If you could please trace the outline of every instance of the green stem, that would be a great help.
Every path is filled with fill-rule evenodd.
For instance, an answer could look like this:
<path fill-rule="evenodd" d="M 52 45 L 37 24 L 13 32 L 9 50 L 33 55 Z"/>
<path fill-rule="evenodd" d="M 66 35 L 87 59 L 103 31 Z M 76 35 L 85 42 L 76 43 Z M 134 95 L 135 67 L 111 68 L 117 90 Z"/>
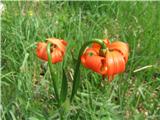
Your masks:
<path fill-rule="evenodd" d="M 54 72 L 52 66 L 52 61 L 50 51 L 51 43 L 48 43 L 47 48 L 48 59 L 49 67 L 51 75 L 52 82 L 54 89 L 56 98 L 58 102 L 58 106 L 60 106 L 59 93 L 58 95 L 57 83 L 55 79 L 54 78 Z"/>
<path fill-rule="evenodd" d="M 78 60 L 76 64 L 75 70 L 74 73 L 74 79 L 72 88 L 72 92 L 70 100 L 71 103 L 73 99 L 75 94 L 76 94 L 80 83 L 80 79 L 78 79 L 78 77 L 80 74 L 80 69 L 81 57 L 83 53 L 83 52 L 89 44 L 96 43 L 100 44 L 101 46 L 102 51 L 103 49 L 107 49 L 107 48 L 103 41 L 98 39 L 96 39 L 94 40 L 85 42 L 81 48 L 79 53 Z"/>

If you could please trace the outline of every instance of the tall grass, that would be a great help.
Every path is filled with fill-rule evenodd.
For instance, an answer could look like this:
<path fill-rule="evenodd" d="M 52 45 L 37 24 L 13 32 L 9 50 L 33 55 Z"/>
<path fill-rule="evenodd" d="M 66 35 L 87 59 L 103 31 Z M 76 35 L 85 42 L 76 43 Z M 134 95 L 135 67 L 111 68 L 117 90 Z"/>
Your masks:
<path fill-rule="evenodd" d="M 128 43 L 130 48 L 129 60 L 127 64 L 126 72 L 116 76 L 113 82 L 109 83 L 107 82 L 101 83 L 101 77 L 95 73 L 82 67 L 81 68 L 81 79 L 82 83 L 77 96 L 75 98 L 73 103 L 69 109 L 70 113 L 67 113 L 67 119 L 89 119 L 93 120 L 124 119 L 151 119 L 158 120 L 160 117 L 160 44 L 160 2 L 77 2 L 28 2 L 2 2 L 5 6 L 5 10 L 2 14 L 1 19 L 1 72 L 2 70 L 1 80 L 2 100 L 1 111 L 2 119 L 6 120 L 27 119 L 33 120 L 50 119 L 59 119 L 59 113 L 55 106 L 55 98 L 52 92 L 53 86 L 51 85 L 50 74 L 48 68 L 44 63 L 37 58 L 35 52 L 35 44 L 39 41 L 45 41 L 45 38 L 52 37 L 62 38 L 69 42 L 64 64 L 69 83 L 69 87 L 71 87 L 73 74 L 74 60 L 78 55 L 80 48 L 85 41 L 94 39 L 95 38 L 108 38 L 113 41 L 117 39 Z M 54 69 L 59 78 L 62 76 L 61 69 L 62 63 L 56 64 Z M 134 73 L 133 71 L 148 65 L 152 65 L 154 66 Z M 40 75 L 43 71 L 45 75 Z"/>

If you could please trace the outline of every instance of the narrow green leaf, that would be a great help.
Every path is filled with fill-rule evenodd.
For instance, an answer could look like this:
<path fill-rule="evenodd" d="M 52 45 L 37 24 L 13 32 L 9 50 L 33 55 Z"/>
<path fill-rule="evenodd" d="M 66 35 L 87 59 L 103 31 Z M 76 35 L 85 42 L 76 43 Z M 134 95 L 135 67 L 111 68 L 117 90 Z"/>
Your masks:
<path fill-rule="evenodd" d="M 48 61 L 49 69 L 51 74 L 52 82 L 54 89 L 57 101 L 59 106 L 60 106 L 59 93 L 58 94 L 57 82 L 54 77 L 54 72 L 52 66 L 51 58 L 50 49 L 51 43 L 48 43 L 47 47 Z"/>
<path fill-rule="evenodd" d="M 62 104 L 66 99 L 67 95 L 68 85 L 67 79 L 64 69 L 63 70 L 63 75 L 61 87 L 61 92 L 60 96 Z"/>
<path fill-rule="evenodd" d="M 74 72 L 76 72 L 74 74 L 74 78 L 73 85 L 72 92 L 70 100 L 72 102 L 74 96 L 77 92 L 80 82 L 80 67 L 79 69 L 80 65 L 80 63 L 79 60 L 77 64 Z"/>

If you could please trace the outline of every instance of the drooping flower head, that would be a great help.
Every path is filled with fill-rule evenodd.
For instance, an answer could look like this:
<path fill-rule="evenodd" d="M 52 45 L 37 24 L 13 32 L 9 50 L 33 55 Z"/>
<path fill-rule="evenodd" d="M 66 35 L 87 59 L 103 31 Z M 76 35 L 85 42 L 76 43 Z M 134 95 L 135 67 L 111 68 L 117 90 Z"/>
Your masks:
<path fill-rule="evenodd" d="M 128 44 L 120 41 L 117 41 L 110 43 L 108 39 L 104 39 L 103 41 L 107 47 L 107 48 L 105 52 L 106 53 L 102 53 L 100 45 L 96 43 L 92 44 L 93 45 L 89 48 L 87 48 L 81 57 L 81 61 L 82 63 L 85 67 L 90 69 L 100 74 L 105 77 L 107 76 L 109 80 L 112 80 L 115 74 L 117 74 L 121 73 L 125 71 L 125 66 L 128 60 L 128 55 L 129 51 Z"/>
<path fill-rule="evenodd" d="M 48 61 L 47 48 L 47 44 L 50 43 L 52 44 L 50 49 L 51 53 L 51 57 L 52 61 L 53 64 L 59 62 L 61 62 L 63 59 L 65 53 L 66 45 L 67 47 L 67 42 L 61 39 L 53 38 L 49 38 L 48 37 L 47 42 L 38 42 L 37 45 L 36 53 L 39 58 L 43 60 Z"/>

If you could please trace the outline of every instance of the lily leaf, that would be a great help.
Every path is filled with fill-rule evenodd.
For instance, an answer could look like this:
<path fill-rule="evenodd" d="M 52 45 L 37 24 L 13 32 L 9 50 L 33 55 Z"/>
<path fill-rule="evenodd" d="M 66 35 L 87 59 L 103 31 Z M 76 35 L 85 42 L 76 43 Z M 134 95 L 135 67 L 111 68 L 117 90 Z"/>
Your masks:
<path fill-rule="evenodd" d="M 80 61 L 78 61 L 75 69 L 74 78 L 73 84 L 71 97 L 70 100 L 72 102 L 74 96 L 77 92 L 80 82 Z"/>
<path fill-rule="evenodd" d="M 62 104 L 64 101 L 65 103 L 66 97 L 67 99 L 67 94 L 68 86 L 67 77 L 65 73 L 65 70 L 63 68 L 63 75 L 61 87 L 61 92 L 60 96 Z"/>

